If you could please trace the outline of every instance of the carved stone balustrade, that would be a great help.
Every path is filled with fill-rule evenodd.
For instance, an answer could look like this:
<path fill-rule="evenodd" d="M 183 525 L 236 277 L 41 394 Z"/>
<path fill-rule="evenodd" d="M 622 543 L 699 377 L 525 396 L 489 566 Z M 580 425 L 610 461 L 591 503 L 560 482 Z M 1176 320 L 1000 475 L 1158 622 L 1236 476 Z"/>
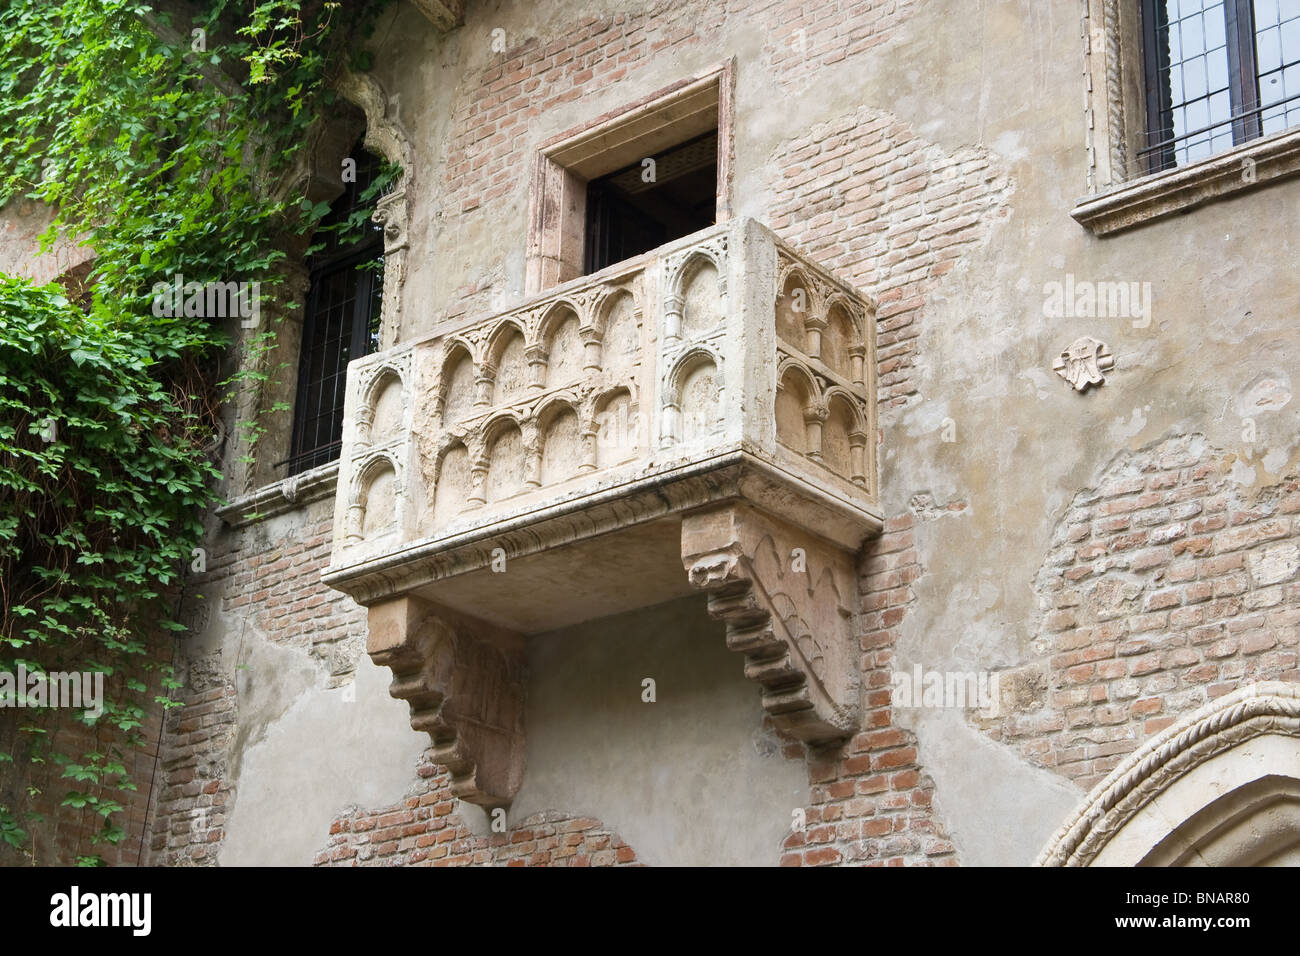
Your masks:
<path fill-rule="evenodd" d="M 723 622 L 774 723 L 791 737 L 816 744 L 843 738 L 857 729 L 858 702 L 856 552 L 881 526 L 877 500 L 874 304 L 803 257 L 751 219 L 721 224 L 552 290 L 499 314 L 464 320 L 443 331 L 357 360 L 350 364 L 331 563 L 324 580 L 370 608 L 370 655 L 394 670 L 393 694 L 411 702 L 413 726 L 428 731 L 460 797 L 491 807 L 510 803 L 523 774 L 523 652 L 525 636 L 703 591 L 711 615 Z"/>

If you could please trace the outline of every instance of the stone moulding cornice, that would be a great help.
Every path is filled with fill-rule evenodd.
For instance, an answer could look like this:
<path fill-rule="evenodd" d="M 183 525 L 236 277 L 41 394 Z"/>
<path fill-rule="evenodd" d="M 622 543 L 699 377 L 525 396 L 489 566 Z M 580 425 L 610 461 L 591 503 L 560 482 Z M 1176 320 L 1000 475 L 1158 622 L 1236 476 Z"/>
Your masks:
<path fill-rule="evenodd" d="M 1300 129 L 1292 129 L 1242 146 L 1185 167 L 1154 174 L 1120 185 L 1105 193 L 1081 199 L 1070 213 L 1074 219 L 1097 235 L 1115 233 L 1160 217 L 1300 173 Z"/>
<path fill-rule="evenodd" d="M 1038 866 L 1086 866 L 1095 860 L 1110 839 L 1148 802 L 1185 774 L 1216 755 L 1266 732 L 1300 736 L 1300 685 L 1281 682 L 1262 682 L 1247 685 L 1181 718 L 1131 754 L 1092 790 L 1070 821 L 1057 832 L 1035 861 Z"/>
<path fill-rule="evenodd" d="M 363 606 L 450 577 L 487 568 L 493 563 L 493 550 L 501 548 L 509 559 L 530 555 L 695 508 L 740 498 L 752 499 L 759 507 L 772 508 L 793 488 L 816 510 L 823 533 L 830 537 L 845 533 L 859 541 L 880 529 L 883 520 L 823 488 L 813 489 L 780 467 L 740 448 L 672 470 L 606 488 L 599 492 L 507 518 L 458 534 L 421 543 L 325 573 L 323 582 L 346 593 Z"/>
<path fill-rule="evenodd" d="M 340 463 L 336 460 L 325 465 L 266 485 L 247 495 L 239 497 L 216 509 L 215 513 L 228 527 L 239 528 L 294 510 L 306 504 L 334 496 Z"/>

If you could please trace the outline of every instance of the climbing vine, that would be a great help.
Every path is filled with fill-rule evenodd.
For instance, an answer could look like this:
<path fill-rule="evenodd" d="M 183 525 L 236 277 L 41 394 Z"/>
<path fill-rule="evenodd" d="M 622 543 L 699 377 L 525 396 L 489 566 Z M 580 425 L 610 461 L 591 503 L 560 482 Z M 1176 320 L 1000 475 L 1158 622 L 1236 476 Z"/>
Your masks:
<path fill-rule="evenodd" d="M 152 4 L 119 0 L 10 0 L 0 14 L 0 214 L 36 203 L 53 214 L 41 246 L 74 238 L 94 250 L 88 271 L 43 285 L 0 272 L 0 674 L 78 672 L 104 674 L 102 713 L 79 710 L 79 730 L 26 687 L 0 690 L 0 842 L 36 860 L 32 834 L 54 783 L 65 788 L 54 802 L 100 817 L 99 842 L 121 842 L 122 794 L 134 789 L 129 758 L 151 744 L 140 733 L 150 708 L 176 706 L 170 651 L 185 575 L 200 563 L 205 513 L 215 502 L 221 407 L 246 380 L 271 373 L 247 356 L 275 346 L 275 324 L 247 333 L 211 317 L 158 308 L 158 290 L 172 283 L 244 283 L 270 301 L 281 284 L 287 239 L 307 235 L 328 210 L 285 187 L 314 120 L 331 106 L 330 79 L 355 53 L 382 4 L 288 0 L 195 2 L 186 22 Z"/>

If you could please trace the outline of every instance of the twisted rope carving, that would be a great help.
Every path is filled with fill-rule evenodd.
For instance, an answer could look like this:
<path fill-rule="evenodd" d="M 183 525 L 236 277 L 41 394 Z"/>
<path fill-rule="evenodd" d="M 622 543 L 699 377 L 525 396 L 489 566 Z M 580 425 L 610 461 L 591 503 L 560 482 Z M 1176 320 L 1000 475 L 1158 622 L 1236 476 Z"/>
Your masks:
<path fill-rule="evenodd" d="M 1103 24 L 1106 40 L 1106 57 L 1105 88 L 1112 183 L 1127 180 L 1127 156 L 1125 130 L 1125 115 L 1122 85 L 1121 34 L 1118 4 L 1118 0 L 1103 0 Z"/>
<path fill-rule="evenodd" d="M 1215 755 L 1254 736 L 1272 732 L 1300 735 L 1300 685 L 1269 682 L 1244 687 L 1187 715 L 1134 752 L 1092 791 L 1072 820 L 1057 833 L 1035 862 L 1041 866 L 1077 866 L 1090 864 L 1104 846 L 1154 794 L 1171 786 L 1178 778 Z"/>

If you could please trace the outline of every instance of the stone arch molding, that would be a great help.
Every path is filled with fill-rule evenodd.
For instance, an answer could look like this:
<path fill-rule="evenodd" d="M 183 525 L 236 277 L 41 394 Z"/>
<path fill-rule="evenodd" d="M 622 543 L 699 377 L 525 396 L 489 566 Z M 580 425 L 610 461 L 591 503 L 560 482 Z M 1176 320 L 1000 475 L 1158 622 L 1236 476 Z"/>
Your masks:
<path fill-rule="evenodd" d="M 366 120 L 365 147 L 401 167 L 401 175 L 390 192 L 378 200 L 373 218 L 384 230 L 384 267 L 379 349 L 387 349 L 397 344 L 400 330 L 401 294 L 406 272 L 405 265 L 409 243 L 408 236 L 409 202 L 408 195 L 412 194 L 414 173 L 413 148 L 411 138 L 393 112 L 392 101 L 375 78 L 368 74 L 346 71 L 334 85 L 337 92 L 364 112 Z"/>
<path fill-rule="evenodd" d="M 1038 866 L 1271 865 L 1300 862 L 1300 684 L 1263 682 L 1246 686 L 1183 717 L 1133 753 L 1090 793 L 1082 805 L 1040 853 Z"/>

